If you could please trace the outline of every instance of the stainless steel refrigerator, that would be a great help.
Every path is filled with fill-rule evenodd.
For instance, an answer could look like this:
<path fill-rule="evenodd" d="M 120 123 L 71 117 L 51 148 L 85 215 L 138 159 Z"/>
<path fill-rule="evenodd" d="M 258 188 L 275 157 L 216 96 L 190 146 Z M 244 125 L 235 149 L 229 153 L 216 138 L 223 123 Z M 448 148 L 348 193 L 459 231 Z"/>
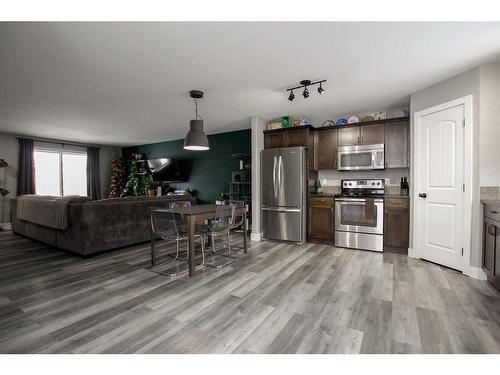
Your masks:
<path fill-rule="evenodd" d="M 268 149 L 261 152 L 261 189 L 262 204 L 261 208 L 262 228 L 262 235 L 264 239 L 302 243 L 306 241 L 306 200 L 307 196 L 306 163 L 306 153 L 304 147 L 288 147 L 290 148 Z"/>

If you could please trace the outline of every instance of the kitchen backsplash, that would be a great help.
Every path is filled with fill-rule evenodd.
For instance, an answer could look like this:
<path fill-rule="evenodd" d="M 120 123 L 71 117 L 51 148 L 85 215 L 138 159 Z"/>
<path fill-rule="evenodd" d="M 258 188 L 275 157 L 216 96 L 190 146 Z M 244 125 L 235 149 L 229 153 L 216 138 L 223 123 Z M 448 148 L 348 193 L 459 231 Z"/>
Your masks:
<path fill-rule="evenodd" d="M 347 171 L 343 172 L 335 171 L 318 171 L 318 178 L 323 188 L 323 192 L 327 194 L 335 194 L 341 191 L 340 190 L 341 180 L 346 179 L 377 178 L 383 178 L 386 182 L 386 192 L 390 194 L 399 194 L 400 184 L 401 177 L 407 177 L 407 178 L 411 186 L 411 182 L 409 179 L 409 168 L 399 168 L 397 169 L 391 169 L 372 171 Z"/>

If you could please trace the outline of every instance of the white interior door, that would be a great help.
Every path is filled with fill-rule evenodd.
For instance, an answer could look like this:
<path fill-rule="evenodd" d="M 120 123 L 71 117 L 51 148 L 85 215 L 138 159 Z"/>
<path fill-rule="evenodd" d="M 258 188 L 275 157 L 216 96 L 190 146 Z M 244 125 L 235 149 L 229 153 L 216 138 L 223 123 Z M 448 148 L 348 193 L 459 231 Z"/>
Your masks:
<path fill-rule="evenodd" d="M 415 198 L 417 213 L 414 236 L 420 258 L 428 260 L 458 270 L 463 270 L 464 208 L 464 131 L 465 108 L 464 104 L 458 104 L 416 117 L 416 137 L 418 137 L 416 155 L 416 185 Z"/>

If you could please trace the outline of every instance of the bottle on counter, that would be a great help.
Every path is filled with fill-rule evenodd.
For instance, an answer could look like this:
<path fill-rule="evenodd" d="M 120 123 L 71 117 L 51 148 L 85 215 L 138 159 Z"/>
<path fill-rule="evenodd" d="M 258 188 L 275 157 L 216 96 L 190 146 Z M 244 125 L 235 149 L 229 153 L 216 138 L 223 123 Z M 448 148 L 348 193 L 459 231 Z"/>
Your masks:
<path fill-rule="evenodd" d="M 401 195 L 409 195 L 409 183 L 408 185 L 407 177 L 401 177 L 401 181 L 400 192 Z"/>

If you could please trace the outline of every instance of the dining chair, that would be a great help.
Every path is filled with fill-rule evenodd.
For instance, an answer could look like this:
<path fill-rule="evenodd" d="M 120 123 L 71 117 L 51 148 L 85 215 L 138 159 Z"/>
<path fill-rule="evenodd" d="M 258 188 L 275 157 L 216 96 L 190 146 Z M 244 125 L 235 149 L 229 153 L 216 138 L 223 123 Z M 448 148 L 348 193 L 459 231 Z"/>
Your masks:
<path fill-rule="evenodd" d="M 186 241 L 186 252 L 189 253 L 188 233 L 183 228 L 179 228 L 178 224 L 181 220 L 181 215 L 173 212 L 171 208 L 155 208 L 150 208 L 151 240 L 151 268 L 156 265 L 156 246 L 155 242 L 158 237 L 167 241 L 176 241 L 176 253 L 175 257 L 171 254 L 166 254 L 174 258 L 171 260 L 179 260 L 180 244 L 181 241 Z M 196 233 L 195 231 L 194 238 L 199 239 L 201 244 L 202 260 L 201 267 L 205 267 L 205 239 L 202 233 Z M 187 270 L 187 268 L 181 272 L 171 274 L 170 276 L 174 276 Z M 186 262 L 188 259 L 188 255 L 185 260 Z M 168 261 L 162 263 L 168 263 Z"/>
<path fill-rule="evenodd" d="M 209 266 L 220 268 L 231 263 L 236 259 L 231 256 L 231 248 L 230 233 L 231 225 L 234 221 L 235 205 L 229 204 L 231 205 L 217 205 L 216 209 L 215 218 L 207 225 L 197 225 L 196 228 L 205 238 L 210 238 L 213 255 L 217 254 L 216 249 L 216 237 L 222 238 L 223 240 L 222 246 L 226 245 L 227 249 L 227 254 L 220 254 L 220 255 L 231 258 L 232 260 L 223 264 L 217 265 L 206 264 Z"/>
<path fill-rule="evenodd" d="M 230 237 L 229 241 L 231 241 L 231 231 L 240 228 L 243 224 L 244 226 L 244 215 L 247 213 L 240 213 L 242 214 L 237 214 L 233 215 L 233 221 L 231 222 L 230 229 Z M 230 201 L 230 204 L 234 205 L 236 210 L 237 205 L 245 205 L 246 202 L 242 201 Z M 231 249 L 236 248 L 241 250 L 244 248 L 239 246 L 231 245 Z"/>

